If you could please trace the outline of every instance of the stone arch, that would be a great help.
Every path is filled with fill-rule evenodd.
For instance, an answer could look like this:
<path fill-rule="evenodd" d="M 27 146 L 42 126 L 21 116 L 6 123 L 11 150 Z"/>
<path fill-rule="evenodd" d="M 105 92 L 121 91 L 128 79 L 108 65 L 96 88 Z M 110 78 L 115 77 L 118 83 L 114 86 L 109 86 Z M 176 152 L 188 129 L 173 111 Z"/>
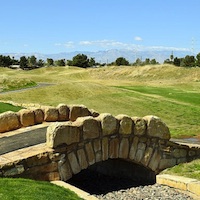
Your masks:
<path fill-rule="evenodd" d="M 41 144 L 43 149 L 37 149 L 41 147 L 32 147 L 37 150 L 28 155 L 24 148 L 24 154 L 20 153 L 19 156 L 14 156 L 11 162 L 10 157 L 3 156 L 0 160 L 0 176 L 5 177 L 22 177 L 31 178 L 39 180 L 59 180 L 57 179 L 67 180 L 84 169 L 96 163 L 112 159 L 123 159 L 129 162 L 134 162 L 143 166 L 157 174 L 164 169 L 171 167 L 177 164 L 187 162 L 195 159 L 200 158 L 200 148 L 196 147 L 191 147 L 175 143 L 170 141 L 170 133 L 168 128 L 164 122 L 159 118 L 155 116 L 135 117 L 130 117 L 126 115 L 119 115 L 115 117 L 110 114 L 104 113 L 99 115 L 95 112 L 90 112 L 91 116 L 82 117 L 89 113 L 87 109 L 80 106 L 76 106 L 70 109 L 70 121 L 54 122 L 48 127 L 46 135 L 46 144 Z M 0 123 L 3 115 L 3 120 L 9 121 L 9 117 L 3 114 L 0 118 Z M 13 115 L 17 122 L 19 116 Z M 61 107 L 65 110 L 65 106 Z"/>

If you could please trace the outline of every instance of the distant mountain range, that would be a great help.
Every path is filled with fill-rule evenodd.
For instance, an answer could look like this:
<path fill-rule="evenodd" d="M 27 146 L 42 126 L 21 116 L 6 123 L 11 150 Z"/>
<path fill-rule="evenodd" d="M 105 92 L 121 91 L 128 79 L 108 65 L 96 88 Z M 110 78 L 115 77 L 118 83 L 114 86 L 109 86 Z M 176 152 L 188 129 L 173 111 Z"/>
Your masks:
<path fill-rule="evenodd" d="M 15 59 L 19 59 L 22 56 L 26 56 L 26 57 L 34 55 L 37 59 L 41 59 L 46 60 L 47 58 L 51 58 L 55 60 L 62 59 L 71 60 L 75 55 L 80 54 L 84 54 L 88 56 L 88 57 L 92 57 L 95 58 L 95 61 L 101 63 L 110 63 L 114 61 L 119 57 L 123 57 L 127 59 L 129 62 L 133 62 L 138 58 L 142 60 L 143 61 L 147 58 L 151 59 L 155 59 L 159 62 L 161 63 L 168 58 L 170 58 L 171 53 L 172 55 L 172 50 L 142 50 L 138 51 L 132 50 L 124 50 L 112 49 L 110 50 L 93 52 L 85 51 L 78 51 L 62 53 L 52 54 L 29 53 L 6 53 L 2 55 L 8 55 L 12 57 L 15 57 Z M 185 57 L 186 55 L 190 55 L 193 53 L 189 51 L 178 50 L 174 51 L 173 52 L 174 57 L 180 57 L 178 58 Z"/>

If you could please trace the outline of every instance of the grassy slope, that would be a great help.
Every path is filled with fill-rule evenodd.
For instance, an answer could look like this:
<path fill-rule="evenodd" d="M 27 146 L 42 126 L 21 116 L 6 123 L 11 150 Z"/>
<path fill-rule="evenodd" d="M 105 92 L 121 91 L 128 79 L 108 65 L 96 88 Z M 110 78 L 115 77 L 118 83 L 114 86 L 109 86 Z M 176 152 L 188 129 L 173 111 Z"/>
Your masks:
<path fill-rule="evenodd" d="M 182 176 L 183 176 L 196 179 L 200 181 L 200 159 L 196 159 L 198 160 L 195 160 L 189 163 L 184 163 L 180 164 L 168 169 L 165 170 L 161 173 L 168 174 Z"/>
<path fill-rule="evenodd" d="M 200 68 L 180 68 L 168 65 L 161 66 L 127 67 L 107 67 L 95 69 L 86 69 L 62 67 L 45 68 L 29 71 L 18 71 L 7 69 L 0 69 L 0 76 L 14 78 L 28 78 L 35 82 L 44 82 L 53 83 L 56 85 L 9 94 L 0 94 L 1 100 L 9 100 L 20 103 L 39 103 L 45 105 L 58 105 L 59 103 L 74 104 L 83 104 L 100 112 L 107 112 L 114 115 L 121 114 L 126 114 L 130 116 L 135 116 L 156 115 L 162 118 L 170 128 L 173 137 L 178 137 L 186 135 L 196 135 L 200 134 L 200 123 L 199 119 L 200 109 L 199 101 L 200 81 Z"/>
<path fill-rule="evenodd" d="M 71 191 L 66 189 L 52 184 L 47 182 L 42 182 L 25 179 L 20 179 L 4 178 L 0 178 L 0 199 L 5 200 L 57 200 L 82 200 L 75 193 Z"/>

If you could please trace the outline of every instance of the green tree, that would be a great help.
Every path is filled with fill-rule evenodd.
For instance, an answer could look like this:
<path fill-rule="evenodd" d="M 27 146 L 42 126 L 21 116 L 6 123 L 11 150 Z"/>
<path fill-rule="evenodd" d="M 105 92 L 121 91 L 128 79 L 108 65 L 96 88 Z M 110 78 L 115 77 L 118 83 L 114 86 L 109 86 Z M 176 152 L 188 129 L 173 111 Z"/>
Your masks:
<path fill-rule="evenodd" d="M 196 66 L 200 67 L 200 53 L 198 53 L 196 57 L 197 61 L 196 59 Z"/>
<path fill-rule="evenodd" d="M 94 58 L 92 56 L 89 60 L 89 66 L 91 67 L 96 66 L 96 63 Z"/>
<path fill-rule="evenodd" d="M 132 65 L 137 66 L 142 66 L 142 64 L 143 64 L 141 59 L 137 58 L 134 64 Z"/>
<path fill-rule="evenodd" d="M 72 60 L 72 62 L 73 66 L 82 67 L 82 68 L 86 68 L 90 66 L 89 64 L 89 60 L 86 55 L 82 54 L 77 54 L 79 55 L 74 56 Z"/>
<path fill-rule="evenodd" d="M 180 66 L 181 62 L 181 59 L 176 57 L 175 56 L 173 63 L 175 66 Z"/>
<path fill-rule="evenodd" d="M 33 54 L 32 56 L 28 58 L 28 63 L 29 67 L 33 68 L 36 67 L 37 63 L 37 59 Z"/>
<path fill-rule="evenodd" d="M 148 58 L 146 58 L 143 64 L 144 65 L 149 65 L 150 63 L 150 59 Z"/>
<path fill-rule="evenodd" d="M 129 64 L 129 63 L 124 57 L 120 57 L 116 59 L 115 64 L 118 66 L 125 65 L 123 66 L 128 66 Z"/>
<path fill-rule="evenodd" d="M 183 66 L 186 67 L 194 67 L 195 65 L 196 60 L 194 56 L 192 56 L 186 55 L 183 61 Z"/>
<path fill-rule="evenodd" d="M 55 62 L 57 66 L 65 66 L 66 64 L 65 63 L 65 59 L 62 59 L 58 60 Z"/>
<path fill-rule="evenodd" d="M 38 68 L 39 67 L 43 67 L 44 65 L 44 60 L 40 59 L 39 59 L 37 63 Z"/>
<path fill-rule="evenodd" d="M 171 64 L 171 62 L 169 58 L 165 60 L 164 59 L 164 64 Z"/>
<path fill-rule="evenodd" d="M 8 66 L 12 65 L 12 58 L 11 60 L 10 56 L 6 56 L 0 55 L 0 66 L 3 67 L 10 67 Z"/>
<path fill-rule="evenodd" d="M 46 63 L 47 61 L 47 66 L 53 66 L 54 64 L 54 60 L 51 58 L 47 58 Z"/>
<path fill-rule="evenodd" d="M 25 56 L 21 56 L 23 57 L 20 57 L 20 63 L 19 61 L 20 65 L 20 68 L 24 69 L 28 67 L 28 60 Z"/>
<path fill-rule="evenodd" d="M 150 62 L 151 65 L 155 65 L 158 64 L 156 60 L 157 59 L 152 59 Z"/>

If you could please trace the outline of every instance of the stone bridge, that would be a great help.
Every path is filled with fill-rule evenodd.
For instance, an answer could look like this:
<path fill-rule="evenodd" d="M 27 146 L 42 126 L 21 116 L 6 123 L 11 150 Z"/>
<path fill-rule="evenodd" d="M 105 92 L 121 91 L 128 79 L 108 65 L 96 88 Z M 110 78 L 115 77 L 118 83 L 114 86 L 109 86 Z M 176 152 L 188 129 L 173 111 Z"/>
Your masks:
<path fill-rule="evenodd" d="M 140 175 L 142 179 L 150 179 L 163 170 L 178 164 L 191 161 L 200 157 L 200 148 L 183 145 L 170 141 L 170 133 L 168 128 L 164 122 L 159 118 L 155 116 L 135 117 L 131 117 L 124 115 L 113 116 L 110 114 L 104 113 L 100 114 L 83 106 L 74 106 L 60 105 L 55 108 L 51 107 L 28 109 L 22 110 L 17 113 L 11 112 L 4 113 L 0 115 L 0 131 L 3 135 L 7 131 L 13 130 L 22 127 L 31 126 L 45 121 L 52 122 L 48 127 L 46 133 L 46 143 L 18 150 L 0 156 L 0 177 L 21 177 L 30 178 L 38 180 L 69 180 L 73 175 L 77 174 L 81 171 L 92 167 L 104 173 L 111 173 L 118 168 L 121 175 L 126 171 L 132 175 L 132 177 Z M 96 165 L 99 163 L 103 163 L 108 162 L 104 169 Z M 121 165 L 122 160 L 128 163 L 132 163 L 135 165 Z"/>

